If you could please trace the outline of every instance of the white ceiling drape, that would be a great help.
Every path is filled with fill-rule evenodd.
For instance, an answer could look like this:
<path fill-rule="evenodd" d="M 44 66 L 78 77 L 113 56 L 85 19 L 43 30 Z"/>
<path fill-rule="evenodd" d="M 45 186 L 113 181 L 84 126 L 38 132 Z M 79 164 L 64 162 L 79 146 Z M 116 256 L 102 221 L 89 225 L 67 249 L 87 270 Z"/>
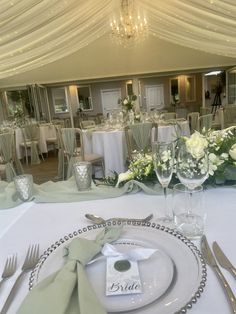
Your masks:
<path fill-rule="evenodd" d="M 139 0 L 140 6 L 147 11 L 150 29 L 154 34 L 161 38 L 180 45 L 204 51 L 210 53 L 231 57 L 236 57 L 236 0 L 167 0 L 163 1 Z"/>
<path fill-rule="evenodd" d="M 82 48 L 101 36 L 108 30 L 108 19 L 115 7 L 115 2 L 108 0 L 7 0 L 0 0 L 0 78 L 6 77 L 39 67 L 68 55 Z"/>
<path fill-rule="evenodd" d="M 4 78 L 33 69 L 57 60 L 69 55 L 89 44 L 106 33 L 110 32 L 110 20 L 114 12 L 118 12 L 119 0 L 113 0 L 0 0 L 0 78 Z M 150 32 L 162 39 L 184 46 L 216 54 L 232 57 L 236 57 L 236 0 L 136 0 L 137 6 L 145 12 L 149 25 Z"/>

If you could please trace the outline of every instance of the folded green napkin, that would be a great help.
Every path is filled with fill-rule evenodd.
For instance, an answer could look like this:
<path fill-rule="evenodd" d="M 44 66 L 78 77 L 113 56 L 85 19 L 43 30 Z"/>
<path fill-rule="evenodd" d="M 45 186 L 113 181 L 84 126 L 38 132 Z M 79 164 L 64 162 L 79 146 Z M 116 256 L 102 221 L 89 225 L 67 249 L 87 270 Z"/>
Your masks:
<path fill-rule="evenodd" d="M 17 313 L 18 314 L 96 314 L 105 314 L 106 312 L 100 303 L 87 277 L 84 267 L 95 255 L 101 251 L 102 247 L 105 243 L 109 243 L 119 238 L 121 232 L 121 228 L 113 228 L 105 227 L 97 236 L 95 240 L 89 240 L 82 238 L 74 238 L 66 249 L 67 262 L 62 268 L 62 269 L 49 276 L 32 289 L 26 297 Z"/>

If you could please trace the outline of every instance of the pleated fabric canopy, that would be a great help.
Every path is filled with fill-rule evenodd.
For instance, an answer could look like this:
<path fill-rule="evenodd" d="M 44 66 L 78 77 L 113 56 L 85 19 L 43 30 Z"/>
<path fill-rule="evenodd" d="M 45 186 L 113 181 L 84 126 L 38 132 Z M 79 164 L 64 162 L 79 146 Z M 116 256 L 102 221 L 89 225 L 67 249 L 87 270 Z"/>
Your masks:
<path fill-rule="evenodd" d="M 96 40 L 105 34 L 111 32 L 110 23 L 113 16 L 119 14 L 120 1 L 114 0 L 0 0 L 0 79 L 28 71 L 58 60 L 75 52 Z M 134 0 L 138 9 L 143 11 L 148 21 L 150 34 L 173 43 L 187 47 L 201 50 L 210 53 L 231 57 L 236 57 L 236 0 Z"/>

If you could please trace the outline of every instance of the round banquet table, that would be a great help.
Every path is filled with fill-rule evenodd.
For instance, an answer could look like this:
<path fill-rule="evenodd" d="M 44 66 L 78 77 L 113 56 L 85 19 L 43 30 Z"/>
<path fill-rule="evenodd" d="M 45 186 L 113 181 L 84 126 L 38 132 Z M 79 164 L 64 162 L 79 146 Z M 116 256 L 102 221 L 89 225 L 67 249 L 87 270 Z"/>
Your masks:
<path fill-rule="evenodd" d="M 40 134 L 39 148 L 42 153 L 48 153 L 48 148 L 46 140 L 49 138 L 56 138 L 56 133 L 55 126 L 51 124 L 43 124 L 39 126 Z M 21 159 L 24 157 L 24 149 L 21 149 L 21 148 L 20 144 L 24 142 L 24 140 L 22 132 L 20 128 L 17 128 L 15 131 L 16 153 L 18 158 Z"/>
<path fill-rule="evenodd" d="M 105 169 L 105 176 L 111 175 L 113 170 L 119 174 L 127 170 L 126 159 L 127 161 L 127 149 L 125 137 L 125 132 L 121 130 L 103 131 L 83 130 L 83 138 L 84 148 L 85 154 L 95 153 L 100 155 L 104 157 Z M 158 125 L 158 140 L 163 142 L 168 141 L 173 141 L 177 139 L 177 135 L 186 136 L 190 136 L 190 132 L 189 125 L 187 121 L 178 121 L 178 126 L 173 124 L 165 125 Z M 153 140 L 154 138 L 155 129 L 153 127 L 152 138 Z"/>
<path fill-rule="evenodd" d="M 161 125 L 163 124 L 158 125 L 158 140 L 161 142 L 167 142 L 174 141 L 176 140 L 178 136 L 184 136 L 189 137 L 190 135 L 190 131 L 189 124 L 187 120 L 182 120 L 184 121 L 177 121 L 177 124 L 171 124 Z"/>
<path fill-rule="evenodd" d="M 117 198 L 71 203 L 46 203 L 36 204 L 32 202 L 23 204 L 15 208 L 0 211 L 0 225 L 1 229 L 0 238 L 1 255 L 0 256 L 0 266 L 1 272 L 7 256 L 17 252 L 18 258 L 18 272 L 24 260 L 28 245 L 34 243 L 40 243 L 40 251 L 43 252 L 56 241 L 68 234 L 89 224 L 88 220 L 84 217 L 85 213 L 93 213 L 108 218 L 117 216 L 124 217 L 140 218 L 156 211 L 159 207 L 163 206 L 163 196 L 152 196 L 140 192 L 136 194 L 129 194 Z M 220 187 L 206 190 L 206 201 L 207 223 L 205 233 L 210 244 L 216 240 L 221 246 L 232 262 L 236 265 L 236 259 L 235 240 L 236 236 L 235 223 L 236 219 L 235 202 L 235 188 L 229 187 Z M 205 290 L 198 301 L 188 313 L 193 314 L 207 314 L 211 313 L 218 314 L 230 314 L 231 311 L 221 287 L 212 269 L 208 268 L 207 282 Z M 9 310 L 8 314 L 15 314 L 21 302 L 28 291 L 28 282 L 29 274 L 24 279 L 24 280 Z M 14 276 L 7 280 L 1 288 L 0 301 L 2 305 L 16 277 L 17 273 Z M 236 281 L 226 270 L 222 269 L 235 294 L 236 292 Z"/>
<path fill-rule="evenodd" d="M 104 131 L 99 131 L 83 130 L 83 136 L 84 148 L 85 154 L 93 153 L 98 154 L 104 157 L 105 171 L 105 176 L 111 175 L 113 170 L 118 173 L 126 172 L 126 161 L 127 153 L 125 135 L 124 131 L 120 130 Z"/>

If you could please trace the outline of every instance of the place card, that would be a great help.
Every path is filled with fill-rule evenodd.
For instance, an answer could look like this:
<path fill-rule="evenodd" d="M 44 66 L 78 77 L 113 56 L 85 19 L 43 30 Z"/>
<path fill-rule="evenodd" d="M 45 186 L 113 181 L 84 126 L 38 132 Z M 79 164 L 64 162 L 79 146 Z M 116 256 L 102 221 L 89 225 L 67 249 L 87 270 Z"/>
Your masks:
<path fill-rule="evenodd" d="M 122 258 L 123 257 L 119 256 L 114 257 L 108 257 L 106 267 L 106 296 L 117 295 L 122 295 L 142 293 L 142 286 L 140 277 L 139 273 L 138 262 Z"/>

